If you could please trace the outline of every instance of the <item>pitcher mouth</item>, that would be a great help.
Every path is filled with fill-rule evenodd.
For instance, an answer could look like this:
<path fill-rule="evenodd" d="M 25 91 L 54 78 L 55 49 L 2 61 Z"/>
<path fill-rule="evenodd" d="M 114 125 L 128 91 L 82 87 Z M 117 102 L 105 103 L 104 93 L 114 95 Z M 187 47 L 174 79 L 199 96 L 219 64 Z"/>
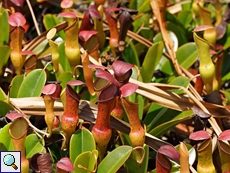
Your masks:
<path fill-rule="evenodd" d="M 25 119 L 21 117 L 16 119 L 15 119 L 12 123 L 9 128 L 9 133 L 12 139 L 17 140 L 21 139 L 27 132 L 29 127 L 29 126 Z M 15 124 L 15 122 L 16 124 L 18 120 L 22 119 L 21 120 L 23 119 L 25 123 L 26 121 L 27 125 L 27 126 L 24 132 L 18 137 L 13 136 L 12 131 L 12 129 Z"/>
<path fill-rule="evenodd" d="M 109 85 L 102 90 L 101 91 L 98 95 L 98 102 L 105 102 L 110 100 L 116 96 L 119 90 L 119 87 L 113 84 L 111 84 Z"/>

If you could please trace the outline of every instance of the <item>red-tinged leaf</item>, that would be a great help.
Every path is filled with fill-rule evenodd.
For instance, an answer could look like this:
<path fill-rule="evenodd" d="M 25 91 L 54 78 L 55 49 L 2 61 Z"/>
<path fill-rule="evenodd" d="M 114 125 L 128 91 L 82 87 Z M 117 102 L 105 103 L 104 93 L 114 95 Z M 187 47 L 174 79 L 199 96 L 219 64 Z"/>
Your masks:
<path fill-rule="evenodd" d="M 134 65 L 132 64 L 121 61 L 115 61 L 113 64 L 113 68 L 115 76 L 121 76 L 128 72 Z"/>
<path fill-rule="evenodd" d="M 23 7 L 24 0 L 9 0 L 12 2 L 17 6 L 22 7 Z"/>
<path fill-rule="evenodd" d="M 120 88 L 121 94 L 122 97 L 126 97 L 131 95 L 137 90 L 138 86 L 138 85 L 133 83 L 129 83 L 124 85 Z"/>
<path fill-rule="evenodd" d="M 21 13 L 17 12 L 9 16 L 8 21 L 9 24 L 16 27 L 17 26 L 22 26 L 26 24 L 26 19 L 25 18 Z"/>
<path fill-rule="evenodd" d="M 216 50 L 223 50 L 223 46 L 218 44 L 216 44 L 215 47 Z"/>
<path fill-rule="evenodd" d="M 198 0 L 195 2 L 199 3 L 205 1 L 203 0 Z"/>
<path fill-rule="evenodd" d="M 60 5 L 61 5 L 61 8 L 69 8 L 73 6 L 73 0 L 63 0 Z"/>
<path fill-rule="evenodd" d="M 73 86 L 84 85 L 85 83 L 79 80 L 72 80 L 74 81 L 70 81 L 66 84 Z"/>
<path fill-rule="evenodd" d="M 97 19 L 101 20 L 101 17 L 96 5 L 90 5 L 89 8 L 89 13 L 92 17 L 99 18 Z"/>
<path fill-rule="evenodd" d="M 31 51 L 22 51 L 21 54 L 24 55 L 35 55 L 37 54 Z"/>
<path fill-rule="evenodd" d="M 79 37 L 82 41 L 86 42 L 88 39 L 94 35 L 95 35 L 99 32 L 95 31 L 90 31 L 86 30 L 88 31 L 82 31 L 79 33 Z"/>
<path fill-rule="evenodd" d="M 118 86 L 119 86 L 119 84 L 113 76 L 108 72 L 101 69 L 97 69 L 95 73 L 95 76 L 99 78 L 102 78 L 109 81 Z"/>
<path fill-rule="evenodd" d="M 114 11 L 115 12 L 120 10 L 120 8 L 106 8 L 105 11 L 106 12 Z"/>
<path fill-rule="evenodd" d="M 211 49 L 210 50 L 210 54 L 214 55 L 215 54 L 219 54 L 217 52 Z"/>
<path fill-rule="evenodd" d="M 159 150 L 158 151 L 158 152 L 167 156 L 173 160 L 178 161 L 179 163 L 180 155 L 179 153 L 173 146 L 169 145 L 163 145 L 165 146 L 161 146 Z"/>
<path fill-rule="evenodd" d="M 56 91 L 56 87 L 57 88 L 55 84 L 49 84 L 45 86 L 44 86 L 42 90 L 42 93 L 48 95 L 52 94 Z"/>
<path fill-rule="evenodd" d="M 190 134 L 189 138 L 193 140 L 204 140 L 210 138 L 210 134 L 206 131 L 200 130 L 202 131 L 193 132 L 195 133 Z"/>
<path fill-rule="evenodd" d="M 200 26 L 198 27 L 193 30 L 194 32 L 203 31 L 214 27 L 210 26 L 211 25 L 202 25 L 204 26 Z"/>
<path fill-rule="evenodd" d="M 218 139 L 221 140 L 226 140 L 226 141 L 230 140 L 230 130 L 226 130 L 224 131 L 220 134 Z"/>
<path fill-rule="evenodd" d="M 72 163 L 70 159 L 66 157 L 62 158 L 61 158 L 59 162 L 58 160 L 56 167 L 57 165 L 57 168 L 61 169 L 67 172 L 73 172 L 74 170 L 73 164 Z"/>
<path fill-rule="evenodd" d="M 87 66 L 90 68 L 101 69 L 110 69 L 110 68 L 103 66 L 91 64 Z"/>
<path fill-rule="evenodd" d="M 12 121 L 13 120 L 20 117 L 27 117 L 27 115 L 16 112 L 9 112 L 11 113 L 7 113 L 6 116 L 6 117 Z"/>
<path fill-rule="evenodd" d="M 211 115 L 206 113 L 197 107 L 195 106 L 194 105 L 192 109 L 194 113 L 195 114 L 202 118 L 207 118 L 211 117 Z"/>
<path fill-rule="evenodd" d="M 58 15 L 59 16 L 69 18 L 74 18 L 78 17 L 78 14 L 77 14 L 73 12 L 63 12 Z"/>

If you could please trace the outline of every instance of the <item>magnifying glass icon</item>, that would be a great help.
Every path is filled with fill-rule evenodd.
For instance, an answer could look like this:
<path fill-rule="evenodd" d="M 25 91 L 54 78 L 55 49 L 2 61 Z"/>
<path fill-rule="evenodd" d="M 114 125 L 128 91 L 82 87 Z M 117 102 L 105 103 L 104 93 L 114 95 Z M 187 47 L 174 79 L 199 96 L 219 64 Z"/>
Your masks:
<path fill-rule="evenodd" d="M 15 164 L 15 159 L 13 155 L 9 154 L 8 154 L 4 156 L 3 160 L 4 164 L 8 166 L 12 166 L 16 171 L 18 168 Z"/>

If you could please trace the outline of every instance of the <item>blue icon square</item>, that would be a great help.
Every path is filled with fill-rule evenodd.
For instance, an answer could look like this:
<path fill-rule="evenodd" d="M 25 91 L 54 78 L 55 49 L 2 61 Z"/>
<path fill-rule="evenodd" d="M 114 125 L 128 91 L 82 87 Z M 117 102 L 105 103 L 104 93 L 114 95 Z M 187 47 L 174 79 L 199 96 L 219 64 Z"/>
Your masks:
<path fill-rule="evenodd" d="M 0 173 L 20 173 L 21 171 L 21 152 L 19 151 L 0 151 L 1 160 L 0 161 Z"/>

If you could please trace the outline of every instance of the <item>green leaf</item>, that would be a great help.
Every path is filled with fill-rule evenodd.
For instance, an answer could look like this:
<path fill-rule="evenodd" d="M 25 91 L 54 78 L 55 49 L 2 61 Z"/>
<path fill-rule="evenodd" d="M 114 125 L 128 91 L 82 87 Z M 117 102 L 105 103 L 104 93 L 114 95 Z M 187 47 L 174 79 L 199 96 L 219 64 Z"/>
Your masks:
<path fill-rule="evenodd" d="M 130 63 L 134 65 L 137 65 L 138 68 L 140 68 L 140 64 L 138 55 L 135 47 L 132 41 L 127 48 L 126 46 L 126 49 L 122 52 L 122 56 L 123 56 L 127 63 Z M 127 39 L 127 41 L 128 43 L 130 39 Z"/>
<path fill-rule="evenodd" d="M 25 144 L 25 148 L 26 158 L 31 158 L 34 154 L 39 153 L 44 149 L 44 139 L 40 139 L 36 134 L 31 134 L 27 136 L 26 139 Z"/>
<path fill-rule="evenodd" d="M 143 114 L 144 103 L 144 99 L 143 96 L 142 96 L 138 94 L 136 94 L 136 102 L 134 102 L 139 104 L 138 110 L 140 122 L 142 120 Z"/>
<path fill-rule="evenodd" d="M 67 72 L 67 71 L 72 72 L 71 69 L 70 65 L 69 64 L 68 60 L 65 53 L 65 42 L 64 42 L 60 44 L 58 48 L 59 53 L 60 57 L 59 63 L 60 63 L 64 71 Z"/>
<path fill-rule="evenodd" d="M 97 173 L 115 173 L 124 163 L 129 157 L 132 151 L 132 147 L 128 146 L 121 146 L 115 149 L 106 156 L 99 165 L 97 171 Z"/>
<path fill-rule="evenodd" d="M 180 77 L 177 77 L 170 82 L 169 85 L 181 86 L 185 88 L 188 88 L 189 82 L 190 84 L 190 79 L 186 77 L 182 76 L 178 76 Z M 168 91 L 174 92 L 178 94 L 183 94 L 184 92 L 184 90 L 182 89 L 172 89 Z"/>
<path fill-rule="evenodd" d="M 48 30 L 59 24 L 60 22 L 59 17 L 58 19 L 55 15 L 51 14 L 46 14 L 43 19 L 44 27 L 45 25 L 46 30 Z M 63 30 L 60 31 L 55 35 L 59 36 L 64 40 L 66 39 L 65 34 Z"/>
<path fill-rule="evenodd" d="M 174 51 L 177 51 L 178 47 L 178 39 L 176 35 L 171 31 L 167 31 L 168 34 L 171 40 L 173 41 L 174 45 Z M 156 43 L 163 41 L 163 38 L 161 33 L 160 32 L 156 34 L 153 39 L 153 42 Z M 166 48 L 164 48 L 163 51 L 168 53 Z"/>
<path fill-rule="evenodd" d="M 133 67 L 132 69 L 132 73 L 131 78 L 136 79 L 137 81 L 138 73 L 139 73 L 137 69 Z M 144 82 L 143 81 L 143 79 L 140 73 L 139 76 L 138 81 Z"/>
<path fill-rule="evenodd" d="M 156 137 L 159 137 L 164 134 L 169 130 L 179 123 L 183 121 L 191 118 L 191 114 L 192 115 L 194 114 L 192 110 L 189 110 L 185 111 L 176 116 L 170 121 L 164 123 L 158 126 L 149 132 L 149 134 L 150 134 Z"/>
<path fill-rule="evenodd" d="M 153 102 L 143 122 L 143 124 L 145 124 L 148 132 L 152 127 L 154 127 L 155 122 L 164 114 L 165 114 L 168 109 L 169 108 L 164 107 L 154 103 Z"/>
<path fill-rule="evenodd" d="M 11 82 L 10 94 L 10 98 L 16 98 L 18 97 L 18 93 L 21 85 L 24 79 L 24 76 L 22 75 L 19 75 L 15 76 Z"/>
<path fill-rule="evenodd" d="M 13 107 L 12 107 L 7 103 L 1 100 L 0 101 L 0 116 L 2 117 L 6 115 L 10 110 L 14 110 Z"/>
<path fill-rule="evenodd" d="M 3 144 L 3 149 L 0 151 L 14 151 L 14 148 L 13 143 L 11 139 L 11 136 L 9 134 L 9 128 L 11 124 L 10 122 L 9 124 L 5 125 L 2 129 L 0 135 L 0 143 Z"/>
<path fill-rule="evenodd" d="M 5 93 L 0 86 L 0 100 L 5 101 L 3 100 L 7 100 L 7 97 Z"/>
<path fill-rule="evenodd" d="M 0 8 L 0 45 L 8 45 L 9 35 L 9 31 L 10 27 L 8 21 L 8 14 L 6 10 L 4 8 Z"/>
<path fill-rule="evenodd" d="M 52 157 L 54 161 L 54 163 L 56 163 L 63 157 L 61 153 L 61 150 L 60 145 L 59 147 L 57 143 L 52 143 L 52 144 L 48 146 L 49 152 L 50 152 Z"/>
<path fill-rule="evenodd" d="M 156 43 L 152 46 L 149 49 L 146 55 L 142 65 L 141 74 L 143 78 L 143 81 L 147 83 L 151 81 L 153 74 L 158 63 L 162 56 L 164 46 L 163 42 L 160 42 Z"/>
<path fill-rule="evenodd" d="M 96 154 L 96 160 L 98 156 L 98 151 L 96 150 L 92 151 L 94 152 L 87 151 L 80 154 L 76 159 L 74 163 L 74 167 L 75 171 L 73 172 L 78 173 L 88 173 L 88 171 L 82 168 L 79 168 L 78 165 L 80 165 L 85 168 L 86 168 L 91 171 L 93 171 L 96 163 L 95 156 Z"/>
<path fill-rule="evenodd" d="M 46 74 L 44 70 L 42 69 L 35 69 L 26 76 L 22 83 L 18 93 L 18 98 L 27 97 L 39 97 L 41 94 L 43 86 L 44 87 L 46 80 Z"/>
<path fill-rule="evenodd" d="M 187 43 L 182 46 L 176 51 L 176 55 L 178 62 L 183 68 L 187 69 L 196 61 L 198 57 L 198 53 L 197 48 L 195 44 L 196 43 Z M 171 60 L 166 59 L 162 64 L 161 71 L 168 76 L 176 76 L 176 74 L 177 74 L 173 65 L 171 61 Z"/>
<path fill-rule="evenodd" d="M 187 43 L 180 47 L 179 48 L 176 52 L 176 56 L 179 64 L 184 68 L 187 69 L 194 64 L 195 60 L 196 61 L 198 57 L 198 51 L 195 43 L 193 42 L 191 43 Z"/>
<path fill-rule="evenodd" d="M 180 26 L 173 22 L 167 22 L 167 26 L 166 29 L 172 31 L 177 37 L 179 42 L 179 46 L 180 46 L 188 42 L 187 37 L 187 35 L 184 29 L 185 28 L 180 27 Z"/>
<path fill-rule="evenodd" d="M 75 160 L 81 153 L 87 152 L 85 151 L 89 151 L 91 152 L 96 149 L 96 147 L 94 139 L 92 135 L 88 130 L 84 129 L 79 129 L 73 134 L 70 140 L 70 158 L 73 164 Z"/>
<path fill-rule="evenodd" d="M 61 74 L 60 74 L 58 78 L 57 77 L 57 81 L 62 81 L 60 85 L 61 85 L 63 89 L 65 88 L 67 83 L 72 80 L 76 80 L 73 78 L 73 76 L 71 72 L 65 72 Z"/>
<path fill-rule="evenodd" d="M 184 10 L 178 13 L 178 18 L 184 26 L 186 29 L 192 21 L 193 19 L 191 11 L 187 10 Z"/>
<path fill-rule="evenodd" d="M 129 157 L 126 161 L 124 165 L 126 169 L 126 173 L 142 173 L 141 168 L 140 168 L 138 163 L 137 162 L 133 157 Z"/>
<path fill-rule="evenodd" d="M 2 76 L 3 72 L 3 68 L 6 64 L 9 58 L 10 54 L 12 50 L 9 46 L 1 45 L 0 46 L 0 56 L 1 54 L 0 59 L 0 76 Z"/>
<path fill-rule="evenodd" d="M 143 149 L 144 147 L 145 153 L 144 159 L 141 165 L 141 169 L 143 173 L 146 173 L 148 168 L 149 158 L 149 146 L 145 144 L 144 143 Z"/>

